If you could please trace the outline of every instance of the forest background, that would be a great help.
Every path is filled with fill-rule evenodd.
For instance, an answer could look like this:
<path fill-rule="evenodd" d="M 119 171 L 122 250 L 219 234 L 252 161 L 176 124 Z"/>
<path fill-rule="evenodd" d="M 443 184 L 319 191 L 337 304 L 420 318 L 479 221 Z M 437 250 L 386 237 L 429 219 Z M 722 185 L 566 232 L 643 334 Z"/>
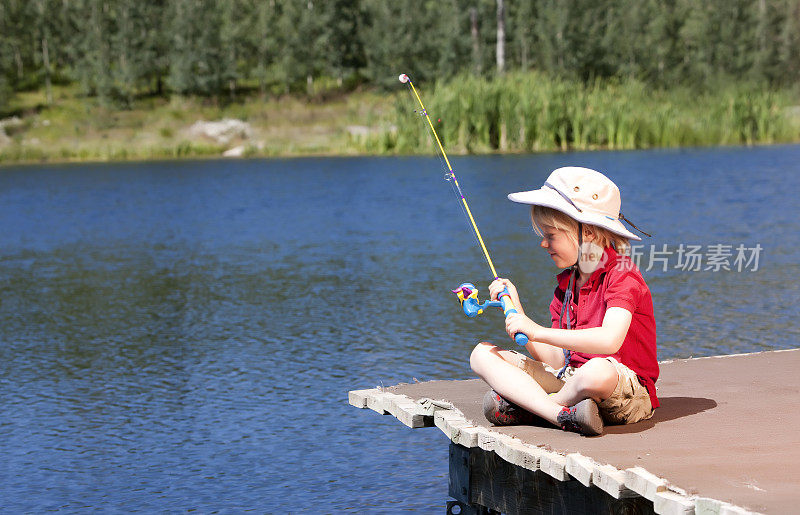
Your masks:
<path fill-rule="evenodd" d="M 425 131 L 414 121 L 412 100 L 396 77 L 407 72 L 420 90 L 450 153 L 519 152 L 577 149 L 800 142 L 800 0 L 398 0 L 0 0 L 0 163 L 52 160 L 109 160 L 230 155 L 245 156 L 416 153 L 433 151 Z"/>

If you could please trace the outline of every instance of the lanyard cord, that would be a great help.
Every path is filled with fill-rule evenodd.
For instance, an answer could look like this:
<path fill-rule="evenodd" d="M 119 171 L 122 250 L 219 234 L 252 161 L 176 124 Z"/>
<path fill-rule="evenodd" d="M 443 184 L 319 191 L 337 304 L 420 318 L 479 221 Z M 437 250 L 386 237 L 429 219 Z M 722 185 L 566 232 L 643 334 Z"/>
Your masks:
<path fill-rule="evenodd" d="M 567 289 L 565 292 L 559 319 L 559 328 L 563 328 L 562 321 L 566 310 L 566 329 L 569 330 L 571 329 L 570 311 L 576 277 L 578 273 L 581 256 L 582 238 L 582 225 L 579 221 L 578 226 L 578 258 L 571 271 Z M 564 359 L 564 367 L 557 373 L 557 378 L 561 379 L 570 363 L 572 351 L 567 349 L 563 349 Z"/>
<path fill-rule="evenodd" d="M 565 293 L 559 320 L 559 324 L 560 328 L 564 328 L 562 325 L 562 319 L 566 310 L 566 328 L 567 330 L 571 329 L 570 312 L 572 297 L 572 292 L 574 285 L 574 279 L 577 271 L 577 267 L 570 275 L 570 279 L 568 284 L 568 288 Z M 570 363 L 571 357 L 571 351 L 565 348 L 563 349 L 564 359 L 564 365 L 557 375 L 557 379 L 561 379 Z"/>

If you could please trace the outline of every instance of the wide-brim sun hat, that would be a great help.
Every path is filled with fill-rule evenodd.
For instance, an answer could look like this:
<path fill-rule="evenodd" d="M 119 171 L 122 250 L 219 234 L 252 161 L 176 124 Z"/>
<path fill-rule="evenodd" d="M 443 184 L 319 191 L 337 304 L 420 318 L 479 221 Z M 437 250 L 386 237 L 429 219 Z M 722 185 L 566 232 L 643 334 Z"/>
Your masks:
<path fill-rule="evenodd" d="M 627 229 L 621 221 L 621 199 L 618 187 L 608 178 L 600 172 L 588 168 L 578 167 L 562 167 L 553 171 L 540 189 L 513 193 L 508 195 L 509 200 L 518 203 L 549 207 L 564 213 L 579 222 L 601 227 L 626 238 L 634 240 L 642 239 Z"/>

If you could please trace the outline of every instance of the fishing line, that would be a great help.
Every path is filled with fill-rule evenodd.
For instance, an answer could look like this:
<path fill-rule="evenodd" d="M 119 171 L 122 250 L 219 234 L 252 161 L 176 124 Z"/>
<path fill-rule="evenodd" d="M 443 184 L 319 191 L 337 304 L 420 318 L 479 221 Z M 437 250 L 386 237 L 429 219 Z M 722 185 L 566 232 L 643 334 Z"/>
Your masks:
<path fill-rule="evenodd" d="M 416 99 L 421 109 L 419 114 L 424 117 L 427 122 L 436 144 L 435 146 L 440 152 L 447 170 L 446 179 L 454 185 L 454 190 L 457 196 L 461 201 L 462 207 L 473 229 L 476 238 L 482 250 L 493 277 L 495 279 L 499 278 L 491 258 L 472 214 L 462 190 L 439 137 L 421 98 L 409 77 L 405 74 L 401 74 L 399 77 L 400 82 L 406 84 Z"/>
<path fill-rule="evenodd" d="M 431 119 L 421 99 L 409 77 L 405 74 L 400 74 L 399 79 L 401 83 L 406 84 L 416 99 L 421 110 L 417 113 L 425 118 L 436 145 L 433 146 L 441 153 L 440 162 L 443 158 L 447 171 L 445 178 L 450 184 L 460 202 L 462 209 L 470 223 L 494 279 L 499 279 L 497 272 L 467 202 L 460 185 Z M 478 291 L 471 283 L 463 283 L 456 290 L 452 290 L 457 296 L 461 303 L 466 316 L 473 317 L 483 312 L 486 307 L 493 306 L 501 307 L 506 317 L 518 312 L 515 307 L 507 287 L 499 293 L 496 301 L 487 301 L 482 304 L 478 304 Z M 524 333 L 518 332 L 513 335 L 516 343 L 522 346 L 528 344 L 528 338 Z"/>
<path fill-rule="evenodd" d="M 462 202 L 460 202 L 461 196 L 460 190 L 454 182 L 450 172 L 447 172 L 442 178 L 449 183 L 451 190 L 457 199 L 461 212 L 469 223 L 470 217 Z M 434 139 L 432 132 L 425 127 L 424 131 L 441 164 L 444 169 L 448 169 L 449 168 L 448 164 Z M 480 246 L 480 241 L 475 232 L 468 229 L 467 227 L 467 232 L 474 238 L 476 243 Z M 414 112 L 419 115 L 424 126 L 423 116 L 426 116 L 422 112 L 415 110 Z"/>

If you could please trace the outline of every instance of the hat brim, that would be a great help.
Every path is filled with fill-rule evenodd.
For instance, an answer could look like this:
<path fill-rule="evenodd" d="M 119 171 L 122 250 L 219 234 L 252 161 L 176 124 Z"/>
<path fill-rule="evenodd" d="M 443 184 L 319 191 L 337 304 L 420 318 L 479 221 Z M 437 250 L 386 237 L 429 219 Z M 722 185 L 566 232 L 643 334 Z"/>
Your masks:
<path fill-rule="evenodd" d="M 516 203 L 542 206 L 552 208 L 564 213 L 579 222 L 601 227 L 626 238 L 634 240 L 641 241 L 641 238 L 625 228 L 621 221 L 609 217 L 603 214 L 591 212 L 586 210 L 580 211 L 566 200 L 557 192 L 551 188 L 546 187 L 541 189 L 512 193 L 508 195 L 508 199 Z"/>

